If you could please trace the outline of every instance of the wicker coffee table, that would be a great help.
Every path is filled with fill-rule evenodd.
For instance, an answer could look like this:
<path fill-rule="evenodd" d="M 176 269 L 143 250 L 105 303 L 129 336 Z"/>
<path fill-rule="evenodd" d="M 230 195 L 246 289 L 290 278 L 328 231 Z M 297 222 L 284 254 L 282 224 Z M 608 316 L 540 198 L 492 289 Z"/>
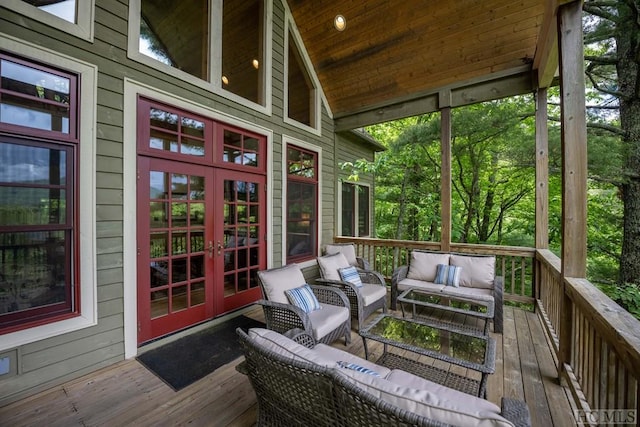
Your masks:
<path fill-rule="evenodd" d="M 442 312 L 449 312 L 454 314 L 447 322 L 454 323 L 463 328 L 479 331 L 488 336 L 489 328 L 489 322 L 494 316 L 494 302 L 491 300 L 481 300 L 470 297 L 445 295 L 439 292 L 416 288 L 410 288 L 402 293 L 397 300 L 400 304 L 404 318 L 404 304 L 411 304 L 412 310 L 413 318 L 430 318 L 436 320 L 442 317 Z M 477 319 L 481 322 L 476 321 L 472 322 L 465 321 L 467 316 Z M 483 327 L 478 326 L 479 322 Z"/>
<path fill-rule="evenodd" d="M 381 314 L 360 331 L 365 351 L 365 358 L 368 358 L 367 339 L 384 343 L 384 352 L 375 363 L 393 369 L 401 369 L 429 380 L 476 396 L 485 397 L 487 376 L 495 371 L 495 361 L 496 345 L 494 339 L 485 335 L 472 332 L 464 332 L 454 325 L 424 320 L 406 319 L 387 314 Z M 480 379 L 467 377 L 432 365 L 423 363 L 390 351 L 390 347 L 408 351 L 476 371 L 480 373 Z"/>

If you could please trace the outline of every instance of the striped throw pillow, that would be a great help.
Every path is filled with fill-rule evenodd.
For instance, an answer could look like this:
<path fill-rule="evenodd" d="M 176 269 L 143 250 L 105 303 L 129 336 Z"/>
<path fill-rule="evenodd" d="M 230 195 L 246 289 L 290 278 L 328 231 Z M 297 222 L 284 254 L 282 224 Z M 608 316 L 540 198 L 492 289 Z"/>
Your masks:
<path fill-rule="evenodd" d="M 317 298 L 308 284 L 304 284 L 303 286 L 285 291 L 287 298 L 291 304 L 296 306 L 300 308 L 307 313 L 317 310 L 321 309 L 320 304 Z"/>
<path fill-rule="evenodd" d="M 439 284 L 444 284 L 448 286 L 459 287 L 460 278 L 461 272 L 461 267 L 443 264 L 438 264 L 435 278 L 434 283 Z"/>
<path fill-rule="evenodd" d="M 337 365 L 342 368 L 354 370 L 363 373 L 378 377 L 381 377 L 380 374 L 375 371 L 356 364 L 343 361 L 339 361 L 338 360 Z"/>
<path fill-rule="evenodd" d="M 360 276 L 356 267 L 351 266 L 349 267 L 342 268 L 338 270 L 340 276 L 343 281 L 352 283 L 357 287 L 362 287 L 362 282 Z"/>

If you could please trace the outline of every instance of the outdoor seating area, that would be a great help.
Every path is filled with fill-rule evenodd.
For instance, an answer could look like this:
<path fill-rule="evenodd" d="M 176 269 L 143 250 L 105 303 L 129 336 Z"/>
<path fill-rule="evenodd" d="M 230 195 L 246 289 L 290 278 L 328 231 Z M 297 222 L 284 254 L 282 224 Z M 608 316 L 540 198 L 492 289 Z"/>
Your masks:
<path fill-rule="evenodd" d="M 391 308 L 396 309 L 399 292 L 415 289 L 436 296 L 457 298 L 458 297 L 473 301 L 478 301 L 478 304 L 493 306 L 493 313 L 494 331 L 500 333 L 503 329 L 503 278 L 495 275 L 495 257 L 419 250 L 413 250 L 410 255 L 409 264 L 398 268 L 394 271 L 391 284 Z"/>
<path fill-rule="evenodd" d="M 209 426 L 214 419 L 218 425 L 241 427 L 255 426 L 257 418 L 257 399 L 249 378 L 235 369 L 245 359 L 241 357 L 193 384 L 177 392 L 134 359 L 125 360 L 14 403 L 0 408 L 0 419 L 12 426 L 53 425 L 127 425 L 152 426 L 164 423 L 176 425 Z M 490 334 L 496 341 L 495 372 L 487 377 L 487 401 L 499 406 L 502 397 L 525 401 L 530 409 L 531 426 L 575 426 L 572 409 L 566 389 L 559 385 L 550 346 L 546 340 L 542 325 L 535 313 L 509 307 L 504 307 L 505 325 L 503 334 Z M 351 331 L 352 342 L 346 348 L 342 340 L 335 341 L 331 346 L 364 359 L 364 348 L 355 331 Z M 462 375 L 468 375 L 468 369 L 434 360 L 431 365 Z M 370 359 L 376 359 L 382 354 L 383 344 L 372 340 L 369 344 Z M 259 320 L 264 320 L 262 307 L 254 306 L 244 314 Z M 418 360 L 429 363 L 427 358 L 420 356 Z M 391 313 L 401 316 L 400 311 Z"/>

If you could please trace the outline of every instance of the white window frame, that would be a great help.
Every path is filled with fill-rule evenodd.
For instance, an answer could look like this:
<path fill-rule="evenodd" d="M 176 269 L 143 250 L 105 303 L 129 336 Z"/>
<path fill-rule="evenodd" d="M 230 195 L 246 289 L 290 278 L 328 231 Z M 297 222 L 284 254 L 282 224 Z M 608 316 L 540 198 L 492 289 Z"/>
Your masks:
<path fill-rule="evenodd" d="M 369 188 L 369 199 L 368 203 L 369 207 L 369 229 L 366 237 L 371 237 L 371 223 L 372 199 L 371 184 L 367 183 L 344 180 L 345 181 L 339 180 L 339 188 L 337 202 L 337 208 L 338 214 L 336 215 L 338 219 L 337 224 L 337 228 L 342 234 L 342 224 L 343 220 L 342 215 L 342 204 L 343 184 L 347 184 L 355 186 L 363 186 Z M 354 210 L 354 236 L 350 237 L 362 237 L 360 234 L 358 225 L 360 216 L 359 209 L 359 191 L 355 191 Z"/>
<path fill-rule="evenodd" d="M 97 83 L 98 70 L 96 66 L 68 56 L 19 40 L 7 35 L 0 33 L 0 48 L 17 56 L 67 70 L 79 75 L 79 88 L 78 93 L 81 97 L 77 107 L 82 110 L 79 116 L 79 160 L 78 181 L 80 206 L 76 232 L 79 238 L 80 267 L 80 301 L 75 302 L 80 314 L 64 320 L 56 321 L 6 334 L 0 336 L 0 351 L 89 327 L 97 324 L 98 315 L 97 311 L 96 232 L 96 208 L 95 185 L 96 163 L 95 153 L 96 147 L 96 135 L 95 131 L 96 117 Z"/>
<path fill-rule="evenodd" d="M 29 4 L 21 0 L 3 0 L 3 6 L 16 12 L 43 23 L 53 28 L 58 29 L 82 39 L 93 42 L 94 34 L 94 18 L 95 0 L 76 0 L 76 17 L 77 23 L 72 23 L 59 17 Z"/>
<path fill-rule="evenodd" d="M 311 64 L 311 61 L 305 48 L 300 35 L 290 15 L 288 15 L 286 21 L 284 38 L 285 42 L 284 53 L 284 98 L 283 102 L 284 106 L 283 121 L 291 125 L 316 135 L 321 136 L 321 106 L 320 102 L 321 98 L 320 83 Z M 310 92 L 310 115 L 311 127 L 289 117 L 288 107 L 289 91 L 288 85 L 289 63 L 289 43 L 294 43 L 303 60 L 305 70 L 310 78 L 313 88 Z M 294 36 L 292 41 L 290 35 Z"/>
<path fill-rule="evenodd" d="M 269 157 L 273 151 L 273 131 L 257 124 L 239 119 L 226 113 L 178 96 L 129 78 L 124 78 L 124 113 L 123 134 L 124 140 L 136 142 L 137 138 L 137 119 L 138 97 L 143 96 L 202 116 L 266 136 L 266 152 Z M 124 289 L 123 293 L 124 309 L 124 336 L 125 358 L 135 357 L 138 351 L 137 338 L 137 243 L 135 238 L 130 238 L 123 241 L 123 271 Z M 137 144 L 123 144 L 123 236 L 135 236 L 137 224 Z M 267 219 L 266 236 L 268 244 L 273 241 L 273 219 L 272 215 L 273 159 L 267 157 L 267 178 L 266 197 Z M 267 251 L 267 266 L 272 266 L 272 251 Z"/>
<path fill-rule="evenodd" d="M 285 265 L 287 261 L 286 247 L 287 241 L 287 209 L 286 205 L 287 197 L 287 189 L 288 171 L 286 166 L 287 162 L 287 149 L 288 145 L 293 145 L 316 153 L 317 157 L 317 173 L 318 177 L 317 186 L 317 221 L 316 254 L 320 254 L 322 235 L 322 184 L 322 148 L 288 135 L 283 135 L 282 138 L 282 192 L 281 207 L 282 225 L 281 242 L 282 254 L 281 265 Z M 313 259 L 297 263 L 303 268 L 314 266 L 318 263 Z"/>
<path fill-rule="evenodd" d="M 272 111 L 272 22 L 273 0 L 264 0 L 264 14 L 263 18 L 264 40 L 264 66 L 263 81 L 260 86 L 263 90 L 264 104 L 256 103 L 223 88 L 221 79 L 222 25 L 223 0 L 210 0 L 210 29 L 217 29 L 209 31 L 209 62 L 210 66 L 208 82 L 193 75 L 161 62 L 139 51 L 141 0 L 129 0 L 128 48 L 127 56 L 133 60 L 175 77 L 244 106 L 265 114 L 271 117 Z"/>

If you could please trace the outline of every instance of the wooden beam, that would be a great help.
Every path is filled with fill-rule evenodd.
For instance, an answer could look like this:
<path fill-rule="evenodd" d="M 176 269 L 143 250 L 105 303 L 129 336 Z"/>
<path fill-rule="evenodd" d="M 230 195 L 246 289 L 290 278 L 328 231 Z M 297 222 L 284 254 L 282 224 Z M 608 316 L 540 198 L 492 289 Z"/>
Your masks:
<path fill-rule="evenodd" d="M 547 0 L 545 7 L 545 12 L 538 40 L 537 49 L 534 57 L 533 68 L 537 75 L 537 82 L 538 87 L 545 88 L 551 86 L 558 68 L 558 48 L 557 25 L 557 11 L 558 5 L 556 0 Z"/>
<path fill-rule="evenodd" d="M 586 129 L 584 60 L 581 17 L 582 12 L 581 1 L 575 1 L 559 8 L 558 16 L 559 26 L 561 109 L 562 166 L 563 175 L 562 202 L 563 237 L 562 242 L 562 274 L 566 277 L 585 278 L 587 250 L 586 244 L 587 226 L 587 143 Z"/>
<path fill-rule="evenodd" d="M 451 225 L 452 221 L 451 216 L 451 148 L 452 122 L 451 107 L 448 106 L 441 109 L 441 251 L 450 251 L 451 239 Z"/>
<path fill-rule="evenodd" d="M 548 228 L 549 224 L 548 217 L 549 198 L 548 147 L 548 131 L 547 88 L 541 88 L 537 90 L 536 101 L 536 208 L 535 245 L 536 249 L 548 249 Z"/>
<path fill-rule="evenodd" d="M 586 278 L 587 190 L 587 161 L 584 62 L 582 26 L 581 18 L 582 12 L 581 1 L 575 1 L 562 6 L 558 10 L 558 33 L 559 39 L 561 126 L 562 154 L 562 239 L 561 270 L 563 293 L 559 331 L 559 346 L 558 363 L 561 377 L 565 377 L 565 367 L 571 364 L 571 345 L 573 334 L 573 302 L 569 296 L 567 278 Z"/>
<path fill-rule="evenodd" d="M 371 108 L 338 117 L 334 120 L 336 132 L 358 128 L 374 124 L 437 111 L 440 107 L 440 93 L 451 91 L 451 108 L 532 92 L 533 88 L 530 66 L 514 68 L 508 72 L 496 73 L 488 77 L 461 82 L 455 85 L 438 88 L 426 93 L 418 93 L 411 96 L 395 99 L 387 103 L 377 105 Z"/>

